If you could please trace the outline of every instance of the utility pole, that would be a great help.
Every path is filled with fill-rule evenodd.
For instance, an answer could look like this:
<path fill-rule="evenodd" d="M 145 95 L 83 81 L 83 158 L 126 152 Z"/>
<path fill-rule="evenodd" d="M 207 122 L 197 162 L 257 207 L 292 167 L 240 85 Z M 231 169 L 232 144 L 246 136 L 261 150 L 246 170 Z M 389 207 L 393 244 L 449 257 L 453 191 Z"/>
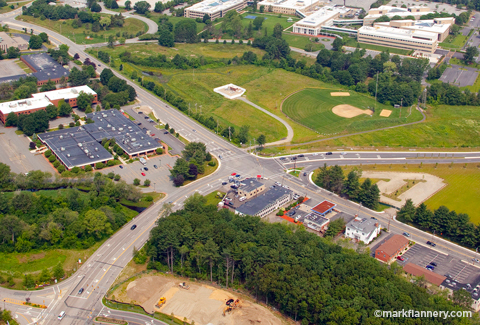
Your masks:
<path fill-rule="evenodd" d="M 228 127 L 229 133 L 229 141 L 231 141 L 231 133 L 230 126 Z"/>
<path fill-rule="evenodd" d="M 378 85 L 378 71 L 377 73 L 377 77 L 376 86 L 375 101 L 375 112 L 376 110 L 377 97 Z"/>
<path fill-rule="evenodd" d="M 400 112 L 400 119 L 401 117 L 401 112 L 403 104 L 403 98 L 401 99 Z"/>

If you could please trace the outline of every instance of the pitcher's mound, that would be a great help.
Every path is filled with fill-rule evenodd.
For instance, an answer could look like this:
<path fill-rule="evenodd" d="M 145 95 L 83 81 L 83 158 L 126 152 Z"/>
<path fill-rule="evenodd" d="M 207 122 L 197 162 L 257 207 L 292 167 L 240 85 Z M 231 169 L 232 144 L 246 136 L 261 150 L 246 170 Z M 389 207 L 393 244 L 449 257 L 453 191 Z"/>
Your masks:
<path fill-rule="evenodd" d="M 380 114 L 381 117 L 389 117 L 391 115 L 392 111 L 390 110 L 383 109 Z"/>
<path fill-rule="evenodd" d="M 332 108 L 332 112 L 337 115 L 343 117 L 348 118 L 352 118 L 359 115 L 363 114 L 372 115 L 373 113 L 374 112 L 368 109 L 367 110 L 363 110 L 353 106 L 345 104 L 341 104 L 343 105 L 338 105 Z"/>
<path fill-rule="evenodd" d="M 331 96 L 336 97 L 346 96 L 350 96 L 350 93 L 348 92 L 331 92 L 331 94 L 330 92 Z"/>

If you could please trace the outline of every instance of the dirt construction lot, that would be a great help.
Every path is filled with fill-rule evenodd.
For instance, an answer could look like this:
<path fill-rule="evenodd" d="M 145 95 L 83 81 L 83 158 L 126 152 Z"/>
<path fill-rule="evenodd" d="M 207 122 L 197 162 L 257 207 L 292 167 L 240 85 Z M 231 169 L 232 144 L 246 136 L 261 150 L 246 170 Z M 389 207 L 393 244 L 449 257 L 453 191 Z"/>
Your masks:
<path fill-rule="evenodd" d="M 126 291 L 120 286 L 113 294 L 124 302 L 140 304 L 149 312 L 158 311 L 168 315 L 174 314 L 178 318 L 182 320 L 186 317 L 189 322 L 194 319 L 195 324 L 205 325 L 209 323 L 215 324 L 234 325 L 250 325 L 254 324 L 265 325 L 281 325 L 283 321 L 267 309 L 257 304 L 245 300 L 225 290 L 221 290 L 207 285 L 186 282 L 190 286 L 189 290 L 179 288 L 180 280 L 173 277 L 160 275 L 148 275 L 128 283 Z M 237 308 L 223 316 L 223 310 L 227 300 L 240 298 L 240 308 Z M 166 304 L 157 309 L 155 305 L 161 296 L 166 298 Z"/>
<path fill-rule="evenodd" d="M 363 110 L 353 106 L 345 104 L 341 104 L 343 105 L 338 105 L 332 108 L 332 112 L 337 115 L 343 117 L 348 118 L 352 118 L 359 115 L 364 114 L 370 115 L 374 113 L 371 110 L 367 109 L 368 110 Z"/>

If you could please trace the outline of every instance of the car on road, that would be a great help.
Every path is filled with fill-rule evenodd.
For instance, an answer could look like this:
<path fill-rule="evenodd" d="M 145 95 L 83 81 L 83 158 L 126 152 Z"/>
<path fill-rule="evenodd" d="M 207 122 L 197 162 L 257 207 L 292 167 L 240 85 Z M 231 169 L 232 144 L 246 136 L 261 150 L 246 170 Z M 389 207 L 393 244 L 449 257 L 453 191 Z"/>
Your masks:
<path fill-rule="evenodd" d="M 79 289 L 78 294 L 79 295 L 80 295 L 84 292 L 84 288 L 80 288 L 82 289 Z"/>
<path fill-rule="evenodd" d="M 191 131 L 196 132 L 196 130 L 194 129 Z"/>
<path fill-rule="evenodd" d="M 410 234 L 406 232 L 404 232 L 403 235 L 407 237 L 410 237 Z"/>
<path fill-rule="evenodd" d="M 138 114 L 143 114 L 143 112 L 141 111 L 139 111 Z"/>
<path fill-rule="evenodd" d="M 146 175 L 143 171 L 141 174 L 142 176 L 146 176 Z"/>
<path fill-rule="evenodd" d="M 138 126 L 139 124 L 139 126 L 143 124 L 141 123 L 137 123 Z"/>
<path fill-rule="evenodd" d="M 326 155 L 332 155 L 332 152 L 327 152 Z"/>
<path fill-rule="evenodd" d="M 131 230 L 132 230 L 136 229 L 137 225 L 135 224 L 131 226 Z"/>
<path fill-rule="evenodd" d="M 157 165 L 153 165 L 154 168 L 157 169 L 158 169 L 158 166 Z"/>
<path fill-rule="evenodd" d="M 430 262 L 429 265 L 436 267 L 437 265 L 437 263 L 435 262 Z"/>
<path fill-rule="evenodd" d="M 317 153 L 313 153 L 313 156 L 317 156 L 319 154 Z"/>
<path fill-rule="evenodd" d="M 305 155 L 301 154 L 297 156 L 300 158 L 305 157 L 303 156 Z"/>
<path fill-rule="evenodd" d="M 167 131 L 165 131 L 164 134 L 169 134 L 169 132 Z"/>
<path fill-rule="evenodd" d="M 431 245 L 433 247 L 437 246 L 436 245 L 436 244 L 430 241 L 425 242 L 429 245 Z"/>
<path fill-rule="evenodd" d="M 307 173 L 305 172 L 304 171 L 303 176 L 307 176 Z"/>
<path fill-rule="evenodd" d="M 154 135 L 156 134 L 151 134 L 152 137 L 156 136 Z"/>
<path fill-rule="evenodd" d="M 59 320 L 61 320 L 65 317 L 66 313 L 67 312 L 63 311 L 59 314 L 58 319 Z"/>
<path fill-rule="evenodd" d="M 147 116 L 145 116 L 144 119 L 149 119 L 149 117 Z"/>
<path fill-rule="evenodd" d="M 229 183 L 225 182 L 222 182 L 222 185 L 227 185 Z"/>
<path fill-rule="evenodd" d="M 125 168 L 121 165 L 118 167 L 121 169 Z"/>
<path fill-rule="evenodd" d="M 427 269 L 431 271 L 432 271 L 436 268 L 435 267 L 431 265 L 427 265 L 426 268 Z"/>
<path fill-rule="evenodd" d="M 406 259 L 401 256 L 397 256 L 397 260 L 403 261 Z"/>
<path fill-rule="evenodd" d="M 472 261 L 479 263 L 480 262 L 479 259 L 473 258 Z"/>

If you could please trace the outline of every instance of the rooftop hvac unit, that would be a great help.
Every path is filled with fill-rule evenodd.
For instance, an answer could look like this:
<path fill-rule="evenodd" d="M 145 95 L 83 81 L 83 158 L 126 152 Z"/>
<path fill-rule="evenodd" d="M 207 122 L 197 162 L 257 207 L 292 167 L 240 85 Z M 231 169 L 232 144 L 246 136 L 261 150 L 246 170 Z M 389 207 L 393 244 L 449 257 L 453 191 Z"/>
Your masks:
<path fill-rule="evenodd" d="M 136 138 L 132 138 L 131 141 L 132 142 L 136 141 Z"/>
<path fill-rule="evenodd" d="M 150 142 L 147 142 L 148 145 L 150 145 Z"/>
<path fill-rule="evenodd" d="M 73 94 L 77 94 L 78 92 L 78 90 L 76 89 L 71 89 L 71 91 Z"/>
<path fill-rule="evenodd" d="M 102 130 L 102 127 L 98 127 L 98 130 Z"/>
<path fill-rule="evenodd" d="M 92 155 L 89 156 L 90 159 L 94 159 L 94 156 Z"/>
<path fill-rule="evenodd" d="M 144 138 L 142 135 L 141 139 L 143 140 Z"/>
<path fill-rule="evenodd" d="M 95 151 L 98 151 L 98 148 L 96 146 Z"/>
<path fill-rule="evenodd" d="M 60 135 L 59 138 L 62 139 L 63 139 L 63 135 Z"/>
<path fill-rule="evenodd" d="M 84 149 L 84 151 L 87 155 L 89 153 L 88 149 Z"/>
<path fill-rule="evenodd" d="M 97 158 L 100 158 L 99 154 L 98 156 L 97 154 Z"/>
<path fill-rule="evenodd" d="M 107 127 L 111 127 L 111 125 L 109 124 L 107 124 Z"/>
<path fill-rule="evenodd" d="M 72 155 L 68 154 L 65 156 L 69 157 Z"/>
<path fill-rule="evenodd" d="M 99 117 L 99 121 L 102 121 L 101 117 L 100 119 Z"/>
<path fill-rule="evenodd" d="M 121 131 L 125 130 L 122 128 L 117 129 L 120 131 Z"/>
<path fill-rule="evenodd" d="M 8 106 L 12 107 L 10 108 L 17 107 L 17 103 L 12 103 Z"/>
<path fill-rule="evenodd" d="M 32 105 L 31 101 L 29 100 L 27 100 L 27 105 Z"/>
<path fill-rule="evenodd" d="M 61 147 L 61 151 L 65 151 L 65 148 L 63 147 Z"/>
<path fill-rule="evenodd" d="M 70 133 L 70 136 L 73 137 L 76 135 L 74 133 Z"/>
<path fill-rule="evenodd" d="M 81 147 L 82 147 L 82 143 L 78 143 L 78 146 Z"/>
<path fill-rule="evenodd" d="M 107 114 L 102 113 L 102 115 L 105 119 L 107 116 Z"/>
<path fill-rule="evenodd" d="M 115 131 L 115 127 L 112 127 L 112 131 Z"/>

